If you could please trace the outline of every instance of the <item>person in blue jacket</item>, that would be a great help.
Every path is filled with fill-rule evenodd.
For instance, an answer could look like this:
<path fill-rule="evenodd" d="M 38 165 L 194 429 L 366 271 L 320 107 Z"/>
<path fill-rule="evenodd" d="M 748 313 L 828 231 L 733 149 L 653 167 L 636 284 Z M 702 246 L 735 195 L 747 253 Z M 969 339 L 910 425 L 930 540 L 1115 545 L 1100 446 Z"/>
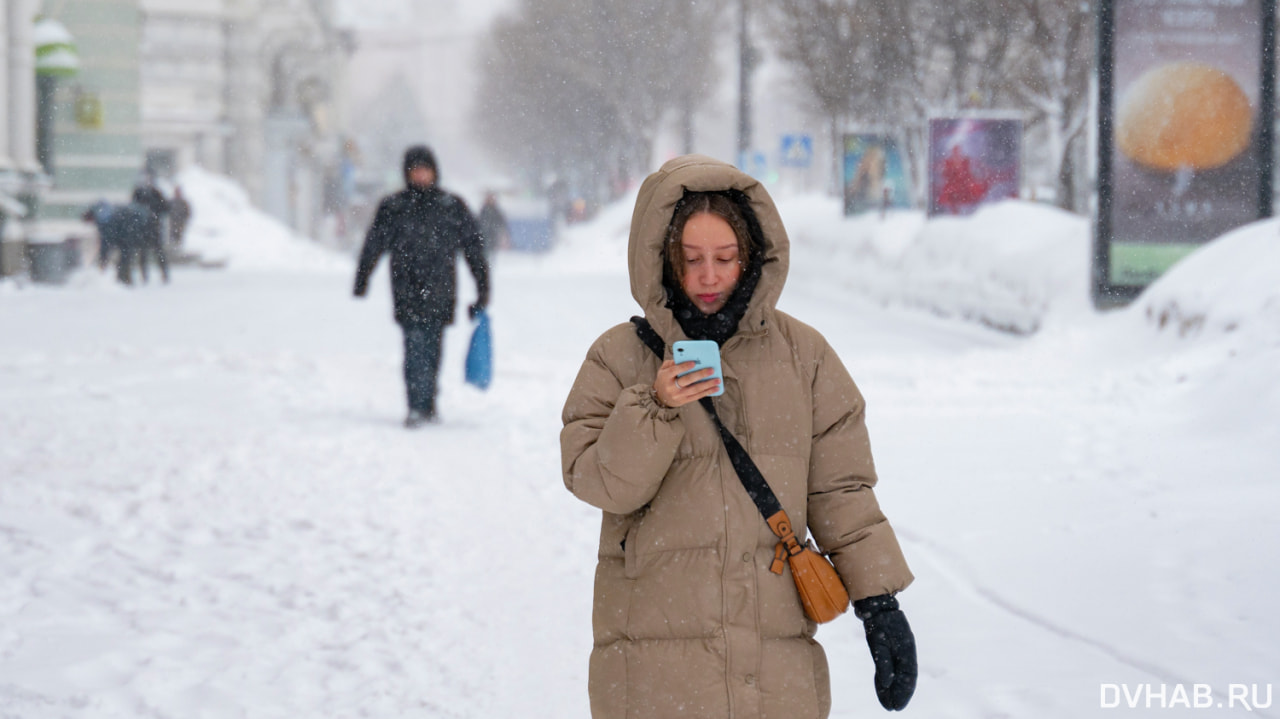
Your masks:
<path fill-rule="evenodd" d="M 138 264 L 140 250 L 148 221 L 147 209 L 138 203 L 115 204 L 100 200 L 87 209 L 81 218 L 96 225 L 99 237 L 98 262 L 100 269 L 105 270 L 113 255 L 116 261 L 117 279 L 121 284 L 133 285 L 133 265 Z"/>

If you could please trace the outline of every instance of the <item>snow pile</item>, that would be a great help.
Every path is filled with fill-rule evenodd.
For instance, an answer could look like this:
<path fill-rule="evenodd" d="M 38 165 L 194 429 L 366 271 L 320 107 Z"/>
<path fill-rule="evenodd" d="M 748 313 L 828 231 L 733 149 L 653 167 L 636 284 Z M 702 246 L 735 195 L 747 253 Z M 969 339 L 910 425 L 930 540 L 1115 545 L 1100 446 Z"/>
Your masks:
<path fill-rule="evenodd" d="M 1161 366 L 1163 374 L 1182 387 L 1200 409 L 1207 426 L 1218 432 L 1269 433 L 1273 440 L 1280 440 L 1280 241 L 1280 220 L 1265 220 L 1242 227 L 1194 251 L 1150 286 L 1128 309 L 1112 329 L 1110 345 L 1150 355 L 1149 366 Z"/>
<path fill-rule="evenodd" d="M 925 219 L 923 212 L 889 212 L 883 219 L 874 213 L 845 218 L 838 199 L 808 196 L 778 202 L 794 246 L 793 262 L 807 270 L 823 265 L 836 266 L 842 287 L 884 305 L 900 305 L 976 322 L 1016 334 L 1037 332 L 1050 315 L 1083 313 L 1089 311 L 1089 229 L 1087 219 L 1044 205 L 1014 201 L 985 206 L 972 216 Z"/>
<path fill-rule="evenodd" d="M 831 285 L 824 287 L 789 285 L 789 289 L 828 295 L 853 294 L 885 306 L 900 306 L 977 323 L 1015 334 L 1033 334 L 1055 318 L 1077 325 L 1095 315 L 1090 298 L 1091 233 L 1088 219 L 1043 204 L 1009 201 L 986 206 L 972 216 L 927 218 L 917 211 L 843 217 L 838 199 L 815 194 L 779 198 L 777 202 L 792 243 L 792 275 L 823 277 Z M 1194 252 L 1149 288 L 1130 309 L 1158 331 L 1186 337 L 1243 330 L 1254 342 L 1273 347 L 1280 339 L 1280 220 L 1267 220 L 1234 231 Z M 564 228 L 555 251 L 559 270 L 625 272 L 628 234 L 634 196 L 605 207 L 592 222 Z"/>
<path fill-rule="evenodd" d="M 1251 224 L 1229 233 L 1197 250 L 1171 269 L 1145 291 L 1136 304 L 1144 319 L 1160 332 L 1173 332 L 1182 337 L 1241 332 L 1260 342 L 1274 346 L 1280 342 L 1280 220 L 1272 219 Z"/>
<path fill-rule="evenodd" d="M 232 269 L 265 270 L 350 271 L 352 264 L 350 259 L 325 248 L 295 233 L 283 224 L 254 207 L 242 187 L 230 179 L 196 167 L 189 167 L 180 173 L 177 180 L 192 207 L 192 218 L 184 239 L 184 250 L 199 255 L 202 261 L 214 265 L 224 264 Z"/>
<path fill-rule="evenodd" d="M 571 272 L 594 273 L 627 273 L 627 251 L 631 219 L 639 188 L 604 207 L 588 222 L 559 227 L 555 248 L 555 262 L 558 269 Z"/>
<path fill-rule="evenodd" d="M 844 217 L 838 199 L 816 194 L 775 198 L 792 243 L 792 274 L 823 276 L 832 280 L 826 287 L 804 286 L 803 292 L 831 295 L 852 294 L 886 306 L 901 306 L 971 321 L 1019 335 L 1038 331 L 1050 316 L 1076 316 L 1089 313 L 1090 239 L 1088 219 L 1044 205 L 1010 201 L 986 207 L 971 216 L 927 219 L 921 211 L 892 211 L 882 218 L 875 214 Z M 626 249 L 635 193 L 603 209 L 592 222 L 563 228 L 556 249 L 556 263 L 561 270 L 626 272 Z"/>

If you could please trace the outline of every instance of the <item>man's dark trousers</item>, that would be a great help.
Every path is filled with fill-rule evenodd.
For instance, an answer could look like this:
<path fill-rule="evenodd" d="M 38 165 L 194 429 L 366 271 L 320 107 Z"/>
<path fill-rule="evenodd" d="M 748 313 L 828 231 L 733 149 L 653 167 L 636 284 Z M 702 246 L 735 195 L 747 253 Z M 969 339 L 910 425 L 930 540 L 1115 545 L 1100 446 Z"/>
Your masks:
<path fill-rule="evenodd" d="M 441 356 L 442 338 L 444 326 L 440 320 L 431 322 L 401 325 L 404 336 L 404 374 L 407 391 L 409 409 L 418 411 L 429 417 L 435 416 L 435 401 L 437 390 L 437 379 Z"/>

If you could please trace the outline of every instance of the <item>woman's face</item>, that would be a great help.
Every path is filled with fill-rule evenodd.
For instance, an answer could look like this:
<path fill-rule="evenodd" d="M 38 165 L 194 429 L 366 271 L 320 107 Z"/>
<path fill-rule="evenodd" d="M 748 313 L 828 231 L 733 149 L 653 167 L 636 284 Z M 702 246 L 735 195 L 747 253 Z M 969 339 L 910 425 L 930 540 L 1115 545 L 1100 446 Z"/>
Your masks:
<path fill-rule="evenodd" d="M 707 212 L 701 212 L 690 217 L 684 226 L 681 241 L 682 252 L 684 256 L 682 272 L 681 287 L 696 307 L 705 314 L 712 314 L 723 308 L 738 281 L 742 271 L 739 259 L 738 240 L 731 226 L 720 216 Z"/>

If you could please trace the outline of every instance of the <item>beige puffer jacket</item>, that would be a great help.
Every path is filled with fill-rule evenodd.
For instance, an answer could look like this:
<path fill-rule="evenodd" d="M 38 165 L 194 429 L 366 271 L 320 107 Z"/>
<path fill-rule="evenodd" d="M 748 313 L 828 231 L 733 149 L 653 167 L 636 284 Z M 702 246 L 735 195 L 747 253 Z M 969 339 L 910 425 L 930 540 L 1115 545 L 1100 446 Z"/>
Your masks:
<path fill-rule="evenodd" d="M 660 362 L 638 338 L 633 325 L 625 322 L 604 333 L 590 349 L 564 407 L 561 440 L 564 481 L 571 493 L 604 511 L 596 576 L 589 689 L 595 719 L 669 719 L 680 717 L 755 719 L 817 719 L 829 715 L 830 698 L 826 655 L 813 637 L 817 626 L 805 617 L 791 576 L 769 573 L 776 540 L 741 484 L 709 415 L 697 402 L 672 410 L 656 404 L 650 391 Z M 629 254 L 632 293 L 667 346 L 686 337 L 663 300 L 661 248 L 665 229 L 684 190 L 739 189 L 748 195 L 766 238 L 768 262 L 736 335 L 722 346 L 725 393 L 714 400 L 721 419 L 747 449 L 800 532 L 807 526 L 821 549 L 829 553 L 853 600 L 900 591 L 913 580 L 897 541 L 872 492 L 876 480 L 860 394 L 840 360 L 817 331 L 774 308 L 787 274 L 789 242 L 776 209 L 763 186 L 731 166 L 703 156 L 684 156 L 668 162 L 642 184 L 632 221 Z"/>

